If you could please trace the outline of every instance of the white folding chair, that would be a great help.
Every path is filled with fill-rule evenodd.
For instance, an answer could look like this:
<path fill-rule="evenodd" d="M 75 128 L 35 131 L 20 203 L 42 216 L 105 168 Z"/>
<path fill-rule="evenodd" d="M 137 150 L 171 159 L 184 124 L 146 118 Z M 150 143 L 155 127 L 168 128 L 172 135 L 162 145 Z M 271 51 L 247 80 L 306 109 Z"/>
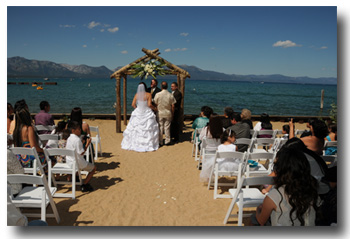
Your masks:
<path fill-rule="evenodd" d="M 11 193 L 11 200 L 14 205 L 18 208 L 41 208 L 41 214 L 36 214 L 32 213 L 24 214 L 28 217 L 40 217 L 42 221 L 46 221 L 46 217 L 54 217 L 59 224 L 60 218 L 54 201 L 52 195 L 56 192 L 56 188 L 53 187 L 49 188 L 45 175 L 38 176 L 32 175 L 13 174 L 11 175 L 7 175 L 7 182 L 10 184 L 16 184 L 20 183 L 24 184 L 43 185 L 38 187 L 34 186 L 27 186 L 22 189 L 20 193 L 15 196 Z M 49 203 L 52 209 L 53 214 L 47 214 L 46 209 Z"/>
<path fill-rule="evenodd" d="M 217 148 L 221 143 L 220 139 L 215 139 L 204 137 L 202 141 L 200 156 L 198 162 L 198 169 L 199 169 L 203 159 L 207 157 L 215 156 Z"/>
<path fill-rule="evenodd" d="M 53 131 L 56 127 L 57 126 L 51 125 L 46 125 L 48 126 L 40 125 L 35 125 L 35 129 L 37 132 L 40 131 Z"/>
<path fill-rule="evenodd" d="M 200 143 L 199 136 L 202 130 L 202 128 L 196 128 L 194 131 L 193 139 L 192 154 L 191 154 L 193 158 L 193 153 L 195 157 L 195 161 L 198 161 L 199 145 Z"/>
<path fill-rule="evenodd" d="M 257 131 L 256 132 L 256 137 L 254 138 L 260 138 L 257 136 L 262 135 L 269 135 L 272 137 L 270 138 L 275 138 L 277 132 L 274 130 L 259 130 Z"/>
<path fill-rule="evenodd" d="M 255 139 L 257 135 L 257 131 L 253 129 L 250 129 L 250 133 L 251 139 Z"/>
<path fill-rule="evenodd" d="M 97 134 L 95 136 L 91 136 L 91 143 L 94 144 L 95 153 L 95 157 L 94 160 L 97 160 L 98 158 L 98 152 L 102 157 L 102 152 L 101 139 L 99 131 L 99 127 L 97 126 L 89 126 L 90 130 L 90 132 L 93 132 Z"/>
<path fill-rule="evenodd" d="M 321 155 L 321 157 L 326 163 L 329 169 L 330 168 L 336 166 L 337 166 L 337 155 Z"/>
<path fill-rule="evenodd" d="M 72 185 L 72 192 L 71 194 L 65 193 L 56 193 L 52 196 L 57 197 L 70 197 L 75 200 L 76 189 L 76 185 L 82 185 L 82 180 L 81 173 L 78 166 L 77 160 L 77 156 L 75 150 L 58 148 L 56 149 L 44 149 L 44 150 L 48 164 L 49 171 L 48 176 L 48 181 L 50 188 L 52 184 L 53 181 L 54 186 L 57 187 L 57 184 Z M 70 165 L 66 163 L 61 163 L 57 162 L 53 167 L 51 161 L 50 156 L 69 156 L 74 158 L 74 164 Z M 55 178 L 54 174 L 68 174 L 72 175 L 72 181 L 56 181 Z M 79 180 L 80 181 L 76 182 L 76 175 L 78 173 Z"/>
<path fill-rule="evenodd" d="M 238 138 L 240 139 L 235 139 L 237 140 L 233 143 L 236 145 L 247 145 L 248 147 L 246 151 L 246 152 L 250 152 L 252 148 L 254 141 L 253 137 L 252 139 L 244 138 Z"/>
<path fill-rule="evenodd" d="M 266 176 L 262 177 L 256 177 L 246 178 L 244 175 L 238 184 L 237 189 L 229 189 L 229 193 L 232 195 L 232 200 L 227 212 L 224 221 L 225 225 L 230 217 L 238 217 L 238 226 L 242 226 L 243 216 L 248 216 L 247 214 L 243 215 L 243 208 L 248 207 L 256 207 L 260 205 L 264 200 L 265 196 L 259 189 L 255 188 L 242 188 L 245 186 L 263 185 L 268 184 L 270 185 L 273 184 L 273 177 Z M 233 209 L 237 203 L 238 209 L 238 215 L 232 215 L 231 213 Z"/>
<path fill-rule="evenodd" d="M 250 167 L 249 164 L 246 168 L 246 177 L 257 176 L 263 176 L 268 175 L 272 172 L 273 168 L 274 161 L 276 157 L 276 153 L 265 152 L 261 152 L 257 153 L 252 153 L 248 154 L 248 160 L 252 160 L 259 163 L 256 167 Z M 266 160 L 265 166 L 258 162 L 261 161 Z"/>
<path fill-rule="evenodd" d="M 256 152 L 267 152 L 269 148 L 273 146 L 275 142 L 276 139 L 272 138 L 256 138 L 254 141 L 253 146 L 251 152 L 255 153 Z M 264 148 L 265 146 L 267 149 L 266 151 Z M 263 148 L 259 148 L 259 146 L 261 147 Z"/>
<path fill-rule="evenodd" d="M 325 155 L 325 149 L 328 147 L 337 147 L 337 141 L 331 141 L 325 140 L 324 145 L 323 155 Z"/>
<path fill-rule="evenodd" d="M 237 152 L 216 152 L 215 159 L 209 179 L 208 186 L 208 190 L 213 185 L 212 180 L 212 175 L 214 175 L 214 199 L 219 198 L 231 198 L 231 195 L 226 195 L 218 194 L 218 186 L 233 186 L 238 183 L 237 182 L 238 178 L 239 179 L 244 171 L 242 173 L 242 169 L 246 164 L 247 156 L 246 158 L 247 153 Z M 234 160 L 239 159 L 240 161 L 238 169 L 235 171 L 231 171 L 219 170 L 217 159 L 222 158 Z M 236 176 L 237 178 L 235 183 L 234 184 L 230 183 L 218 183 L 219 177 L 223 177 L 221 176 L 227 176 L 231 177 Z"/>
<path fill-rule="evenodd" d="M 58 134 L 39 134 L 38 136 L 39 138 L 39 142 L 41 148 L 45 147 L 46 143 L 47 145 L 48 140 L 52 140 L 57 141 L 61 138 L 60 137 Z"/>
<path fill-rule="evenodd" d="M 37 175 L 38 171 L 39 172 L 43 175 L 45 174 L 43 167 L 45 167 L 41 163 L 37 152 L 35 148 L 35 147 L 30 148 L 20 147 L 13 147 L 9 149 L 11 150 L 13 154 L 18 155 L 26 156 L 27 157 L 32 156 L 35 158 L 32 163 L 32 166 L 34 167 L 28 168 L 24 168 L 24 173 L 27 174 Z"/>

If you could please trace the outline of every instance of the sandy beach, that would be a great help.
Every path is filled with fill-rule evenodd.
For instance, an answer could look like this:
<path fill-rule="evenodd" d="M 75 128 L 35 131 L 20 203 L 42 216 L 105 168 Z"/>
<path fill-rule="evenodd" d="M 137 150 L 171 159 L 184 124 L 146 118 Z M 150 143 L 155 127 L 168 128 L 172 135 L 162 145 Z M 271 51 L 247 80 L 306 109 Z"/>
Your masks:
<path fill-rule="evenodd" d="M 121 150 L 122 133 L 116 134 L 115 121 L 111 120 L 85 120 L 91 126 L 99 126 L 102 140 L 102 154 L 95 163 L 97 167 L 96 173 L 91 181 L 94 191 L 89 193 L 82 193 L 78 185 L 76 199 L 64 198 L 54 198 L 61 218 L 59 225 L 54 219 L 48 219 L 49 225 L 70 226 L 234 226 L 238 223 L 233 219 L 226 225 L 222 224 L 231 199 L 213 199 L 213 190 L 208 190 L 206 185 L 199 181 L 200 170 L 197 169 L 197 163 L 191 155 L 192 145 L 189 140 L 192 131 L 190 122 L 185 122 L 184 133 L 179 144 L 164 146 L 155 152 L 141 153 L 131 151 Z M 273 122 L 273 129 L 282 129 L 283 122 Z M 306 129 L 306 124 L 296 123 L 296 129 Z M 59 186 L 59 192 L 64 192 L 70 187 L 66 186 Z M 123 124 L 122 129 L 126 129 Z"/>

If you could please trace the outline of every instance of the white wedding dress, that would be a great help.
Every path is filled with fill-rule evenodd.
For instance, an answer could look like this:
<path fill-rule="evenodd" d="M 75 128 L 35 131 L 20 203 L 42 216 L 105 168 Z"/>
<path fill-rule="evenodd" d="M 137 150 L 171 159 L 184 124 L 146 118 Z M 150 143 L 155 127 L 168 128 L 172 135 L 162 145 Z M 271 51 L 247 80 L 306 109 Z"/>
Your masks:
<path fill-rule="evenodd" d="M 127 150 L 131 150 L 139 152 L 156 151 L 159 147 L 159 127 L 157 122 L 156 117 L 152 110 L 148 106 L 147 101 L 137 100 L 137 107 L 132 113 L 128 124 L 125 131 L 123 133 L 123 139 L 121 143 L 121 148 Z"/>

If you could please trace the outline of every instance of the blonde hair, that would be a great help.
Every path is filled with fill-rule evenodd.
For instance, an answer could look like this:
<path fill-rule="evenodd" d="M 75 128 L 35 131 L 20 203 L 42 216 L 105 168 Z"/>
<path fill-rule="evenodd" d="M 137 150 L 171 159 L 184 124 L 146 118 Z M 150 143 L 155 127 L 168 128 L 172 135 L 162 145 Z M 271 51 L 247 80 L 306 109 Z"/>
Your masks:
<path fill-rule="evenodd" d="M 242 109 L 241 116 L 242 120 L 249 119 L 251 119 L 251 111 L 247 109 Z"/>

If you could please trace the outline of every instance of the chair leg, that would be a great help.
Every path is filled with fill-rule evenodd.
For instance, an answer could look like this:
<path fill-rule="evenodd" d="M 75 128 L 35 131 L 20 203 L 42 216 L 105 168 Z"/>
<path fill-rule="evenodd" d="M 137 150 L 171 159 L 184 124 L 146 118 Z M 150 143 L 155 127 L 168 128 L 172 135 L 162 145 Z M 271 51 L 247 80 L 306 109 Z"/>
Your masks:
<path fill-rule="evenodd" d="M 99 151 L 101 158 L 102 156 L 102 150 L 101 141 L 99 140 L 98 144 L 99 142 L 99 150 L 101 151 Z"/>
<path fill-rule="evenodd" d="M 239 204 L 238 217 L 238 226 L 242 226 L 243 216 L 243 191 L 241 194 L 240 192 L 239 199 L 241 203 Z"/>
<path fill-rule="evenodd" d="M 42 194 L 41 209 L 41 220 L 46 221 L 46 192 L 44 187 L 42 187 Z"/>
<path fill-rule="evenodd" d="M 217 193 L 218 189 L 218 164 L 215 164 L 215 177 L 214 181 L 215 179 L 214 184 L 214 199 L 216 199 L 218 195 Z"/>
<path fill-rule="evenodd" d="M 224 224 L 227 224 L 227 222 L 230 216 L 234 206 L 236 202 L 236 200 L 237 199 L 233 198 L 230 205 L 225 217 L 224 222 Z"/>

